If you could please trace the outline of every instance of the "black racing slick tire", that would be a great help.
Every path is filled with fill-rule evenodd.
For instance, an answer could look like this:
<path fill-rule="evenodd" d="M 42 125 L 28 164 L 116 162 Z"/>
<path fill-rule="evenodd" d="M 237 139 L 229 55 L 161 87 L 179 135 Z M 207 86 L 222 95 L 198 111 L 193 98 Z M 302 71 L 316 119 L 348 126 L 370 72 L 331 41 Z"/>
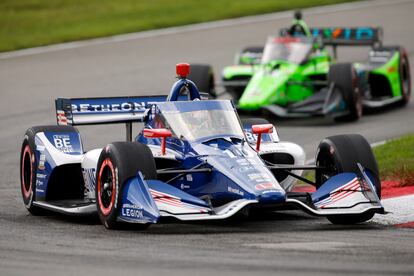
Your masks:
<path fill-rule="evenodd" d="M 369 144 L 363 136 L 356 134 L 352 134 L 348 135 L 341 135 L 326 137 L 319 145 L 316 157 L 316 165 L 327 168 L 323 171 L 317 170 L 315 176 L 316 183 L 317 188 L 325 182 L 331 177 L 339 173 L 346 172 L 350 172 L 359 173 L 359 169 L 356 163 L 359 163 L 370 172 L 374 179 L 373 183 L 376 189 L 376 192 L 379 198 L 381 198 L 381 184 L 379 176 L 379 172 L 377 163 Z M 373 217 L 374 213 L 372 212 L 368 212 L 360 215 L 338 215 L 326 217 L 334 224 L 354 224 L 367 221 Z"/>
<path fill-rule="evenodd" d="M 188 77 L 188 79 L 189 79 L 195 83 L 200 92 L 204 92 L 209 94 L 210 97 L 214 98 L 218 97 L 217 96 L 215 89 L 214 74 L 212 67 L 210 65 L 196 64 L 192 64 L 190 69 L 190 73 Z"/>
<path fill-rule="evenodd" d="M 329 69 L 328 77 L 328 85 L 334 84 L 334 89 L 339 89 L 342 94 L 348 110 L 348 114 L 336 117 L 335 118 L 336 121 L 355 121 L 359 119 L 362 115 L 363 109 L 362 96 L 361 91 L 358 84 L 358 77 L 356 72 L 352 65 L 348 63 L 339 63 L 337 64 L 332 64 Z"/>
<path fill-rule="evenodd" d="M 401 101 L 401 105 L 405 106 L 409 103 L 411 94 L 411 81 L 410 66 L 408 56 L 406 51 L 403 47 L 399 47 L 400 57 L 399 67 L 400 81 L 401 93 L 402 97 Z"/>
<path fill-rule="evenodd" d="M 47 210 L 41 208 L 34 205 L 33 203 L 36 199 L 36 184 L 37 170 L 39 165 L 39 161 L 35 154 L 36 150 L 35 137 L 37 133 L 42 132 L 78 132 L 77 129 L 71 126 L 56 126 L 37 126 L 29 128 L 26 132 L 23 140 L 21 149 L 20 158 L 20 176 L 21 190 L 23 201 L 27 210 L 33 215 L 42 215 L 47 213 Z"/>
<path fill-rule="evenodd" d="M 155 161 L 150 149 L 146 145 L 135 142 L 113 142 L 105 147 L 102 151 L 98 160 L 96 178 L 96 188 L 95 190 L 98 215 L 104 226 L 108 229 L 119 229 L 123 224 L 117 220 L 118 215 L 122 206 L 122 200 L 123 188 L 128 179 L 137 175 L 140 170 L 145 179 L 157 179 Z M 150 225 L 148 224 L 137 225 L 137 223 L 136 228 L 145 229 Z"/>

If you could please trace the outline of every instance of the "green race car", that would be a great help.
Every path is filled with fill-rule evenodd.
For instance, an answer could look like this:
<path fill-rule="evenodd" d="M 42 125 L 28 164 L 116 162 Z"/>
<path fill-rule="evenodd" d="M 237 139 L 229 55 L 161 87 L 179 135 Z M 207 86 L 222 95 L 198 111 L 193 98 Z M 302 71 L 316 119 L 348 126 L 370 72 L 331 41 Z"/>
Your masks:
<path fill-rule="evenodd" d="M 363 108 L 376 108 L 398 102 L 404 105 L 409 102 L 411 86 L 409 61 L 405 49 L 399 46 L 382 46 L 382 29 L 366 27 L 348 28 L 308 28 L 302 19 L 300 13 L 296 13 L 294 22 L 290 28 L 281 30 L 279 37 L 269 36 L 265 47 L 247 47 L 236 56 L 236 65 L 225 67 L 222 73 L 222 78 L 225 89 L 238 103 L 238 108 L 247 111 L 252 111 L 264 109 L 280 117 L 296 117 L 325 115 L 332 116 L 335 120 L 346 121 L 357 120 L 362 114 Z M 343 45 L 350 46 L 372 46 L 366 63 L 336 63 L 336 48 Z M 333 53 L 329 52 L 326 46 L 333 46 Z"/>

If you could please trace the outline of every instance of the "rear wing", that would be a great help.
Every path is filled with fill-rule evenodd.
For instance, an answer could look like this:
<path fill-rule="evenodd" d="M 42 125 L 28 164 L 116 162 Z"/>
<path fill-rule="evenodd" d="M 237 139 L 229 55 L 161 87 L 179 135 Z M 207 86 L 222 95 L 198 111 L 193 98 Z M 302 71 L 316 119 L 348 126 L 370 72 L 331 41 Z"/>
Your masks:
<path fill-rule="evenodd" d="M 383 30 L 379 27 L 375 28 L 369 27 L 355 27 L 351 28 L 347 27 L 344 28 L 340 27 L 319 27 L 317 28 L 310 28 L 310 31 L 313 37 L 321 39 L 324 45 L 339 46 L 374 46 L 382 44 L 383 34 Z"/>
<path fill-rule="evenodd" d="M 73 98 L 69 99 L 65 98 L 58 98 L 55 102 L 56 107 L 57 125 L 88 125 L 99 124 L 118 123 L 139 122 L 143 121 L 152 103 L 166 101 L 167 96 L 148 96 L 146 97 L 119 97 L 97 98 Z"/>
<path fill-rule="evenodd" d="M 320 39 L 323 45 L 335 46 L 381 46 L 383 37 L 383 32 L 382 28 L 378 27 L 375 28 L 371 27 L 313 27 L 315 28 L 310 28 L 310 32 L 315 39 Z M 289 28 L 284 28 L 280 30 L 280 36 L 285 36 L 289 35 Z"/>

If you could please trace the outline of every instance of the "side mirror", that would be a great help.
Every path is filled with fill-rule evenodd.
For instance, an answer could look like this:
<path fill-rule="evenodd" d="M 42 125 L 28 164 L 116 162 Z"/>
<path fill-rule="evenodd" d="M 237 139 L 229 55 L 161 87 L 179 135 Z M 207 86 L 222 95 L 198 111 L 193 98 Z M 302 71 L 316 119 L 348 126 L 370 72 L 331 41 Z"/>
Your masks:
<path fill-rule="evenodd" d="M 161 128 L 162 129 L 150 129 L 146 128 L 143 130 L 143 134 L 145 138 L 162 138 L 161 149 L 161 155 L 165 155 L 166 153 L 166 138 L 172 136 L 172 132 L 170 130 Z"/>
<path fill-rule="evenodd" d="M 267 133 L 272 133 L 273 131 L 273 125 L 271 124 L 262 124 L 258 125 L 252 125 L 252 132 L 253 134 L 257 134 L 258 136 L 257 138 L 256 151 L 260 151 L 261 138 L 262 134 Z"/>

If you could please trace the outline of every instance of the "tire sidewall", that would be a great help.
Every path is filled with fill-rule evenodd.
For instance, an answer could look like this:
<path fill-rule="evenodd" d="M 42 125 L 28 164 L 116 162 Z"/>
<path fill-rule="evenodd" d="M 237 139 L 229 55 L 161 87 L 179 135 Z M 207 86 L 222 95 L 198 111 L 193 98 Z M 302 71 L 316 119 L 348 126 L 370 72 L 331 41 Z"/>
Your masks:
<path fill-rule="evenodd" d="M 358 83 L 358 78 L 356 70 L 352 66 L 352 101 L 349 102 L 354 104 L 352 106 L 353 111 L 351 111 L 355 113 L 355 119 L 358 119 L 362 117 L 363 111 L 363 101 L 361 92 Z"/>
<path fill-rule="evenodd" d="M 401 49 L 400 50 L 400 61 L 399 66 L 401 94 L 403 98 L 402 100 L 405 104 L 409 102 L 411 94 L 411 75 L 409 62 L 406 50 L 403 48 Z M 403 77 L 404 66 L 406 66 L 408 82 L 408 89 L 405 89 L 404 84 L 404 75 Z"/>
<path fill-rule="evenodd" d="M 22 197 L 25 207 L 30 210 L 32 207 L 35 196 L 36 182 L 36 167 L 37 161 L 35 156 L 35 152 L 34 143 L 31 138 L 30 140 L 30 135 L 26 134 L 23 141 L 21 150 L 20 159 L 20 184 Z M 27 197 L 25 191 L 24 174 L 23 170 L 24 162 L 24 155 L 27 147 L 29 151 L 30 157 L 30 166 L 31 173 L 30 182 L 30 193 Z"/>
<path fill-rule="evenodd" d="M 336 88 L 340 91 L 347 106 L 349 114 L 341 116 L 335 118 L 335 120 L 340 121 L 355 121 L 359 119 L 362 115 L 363 111 L 363 104 L 362 93 L 359 84 L 358 76 L 356 71 L 352 64 L 346 63 L 339 63 L 331 65 L 330 70 L 328 74 L 328 82 L 331 83 L 333 82 Z"/>
<path fill-rule="evenodd" d="M 97 206 L 98 215 L 100 219 L 106 228 L 114 228 L 115 224 L 114 223 L 117 219 L 120 207 L 120 201 L 123 200 L 119 198 L 122 193 L 120 185 L 119 162 L 115 156 L 114 149 L 112 145 L 108 145 L 102 152 L 99 158 L 97 166 L 96 177 L 96 186 L 95 190 Z M 113 176 L 113 183 L 114 187 L 113 191 L 115 191 L 114 202 L 108 214 L 104 214 L 103 207 L 100 199 L 99 190 L 98 186 L 103 184 L 100 181 L 100 174 L 103 168 L 102 165 L 105 161 L 109 161 L 114 169 L 112 170 Z"/>

